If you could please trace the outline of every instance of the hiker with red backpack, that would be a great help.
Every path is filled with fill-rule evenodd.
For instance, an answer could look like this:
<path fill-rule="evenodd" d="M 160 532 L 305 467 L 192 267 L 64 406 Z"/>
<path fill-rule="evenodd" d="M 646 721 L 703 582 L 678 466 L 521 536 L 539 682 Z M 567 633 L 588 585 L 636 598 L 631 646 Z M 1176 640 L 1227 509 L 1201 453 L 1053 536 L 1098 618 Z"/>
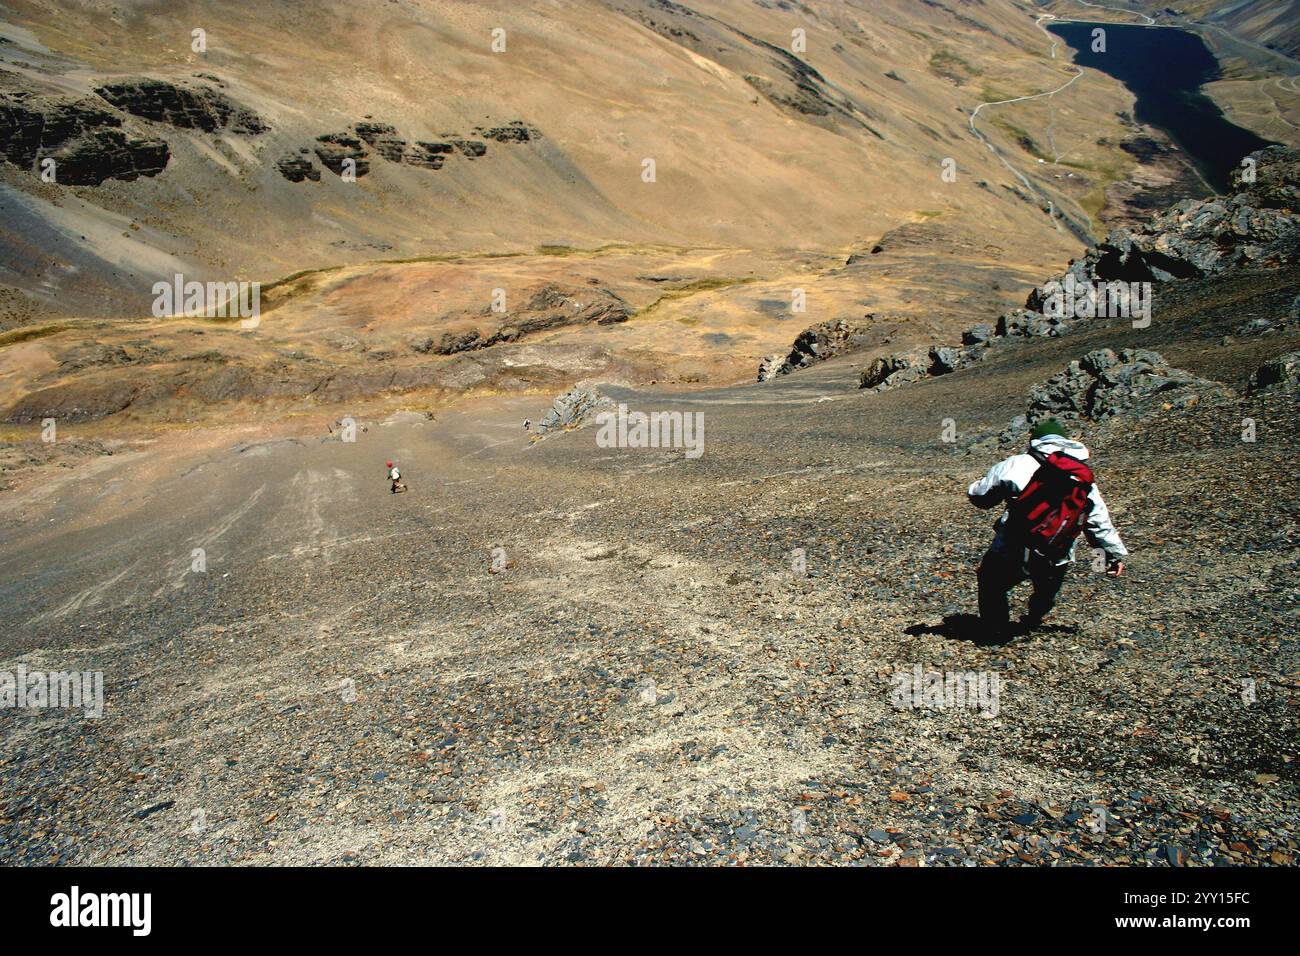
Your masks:
<path fill-rule="evenodd" d="M 1087 462 L 1089 451 L 1082 443 L 1067 438 L 1061 422 L 1049 418 L 1033 427 L 1028 451 L 1000 462 L 967 490 L 973 505 L 986 510 L 1006 501 L 1008 510 L 996 522 L 994 539 L 978 570 L 980 619 L 994 635 L 1009 630 L 1009 591 L 1027 578 L 1034 584 L 1027 615 L 1019 622 L 1026 631 L 1035 629 L 1052 608 L 1072 559 L 1075 539 L 1082 531 L 1090 545 L 1106 552 L 1108 576 L 1120 577 L 1128 553 L 1115 527 Z"/>

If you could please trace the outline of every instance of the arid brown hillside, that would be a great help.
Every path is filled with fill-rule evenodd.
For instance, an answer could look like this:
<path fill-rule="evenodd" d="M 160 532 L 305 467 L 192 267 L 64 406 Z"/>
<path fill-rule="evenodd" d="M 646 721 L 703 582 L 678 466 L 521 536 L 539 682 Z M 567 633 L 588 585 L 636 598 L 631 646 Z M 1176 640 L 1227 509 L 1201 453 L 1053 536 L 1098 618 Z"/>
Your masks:
<path fill-rule="evenodd" d="M 0 279 L 58 314 L 148 315 L 151 283 L 179 271 L 196 278 L 273 280 L 305 268 L 427 255 L 532 251 L 545 244 L 592 248 L 614 241 L 769 250 L 845 250 L 922 216 L 1004 236 L 1009 261 L 1042 264 L 1068 254 L 1090 222 L 1081 184 L 1040 170 L 1009 128 L 987 123 L 987 133 L 1033 184 L 1029 188 L 969 129 L 968 114 L 981 102 L 1048 91 L 1071 77 L 1069 63 L 1049 56 L 1050 40 L 1021 3 L 921 4 L 906 0 L 799 4 L 572 0 L 551 4 L 481 4 L 448 0 L 230 4 L 19 1 L 8 5 L 0 56 L 0 96 L 16 143 L 24 124 L 45 130 L 29 147 L 9 150 L 0 174 L 6 226 L 0 238 Z M 1121 132 L 1114 115 L 1124 96 L 1105 80 L 1072 105 L 1085 138 Z M 42 159 L 55 158 L 65 178 L 46 184 L 38 173 Z M 1036 126 L 1009 107 L 997 114 L 1015 127 Z M 1056 229 L 1044 212 L 1050 201 L 1067 222 Z M 956 162 L 957 182 L 942 179 L 945 158 Z"/>

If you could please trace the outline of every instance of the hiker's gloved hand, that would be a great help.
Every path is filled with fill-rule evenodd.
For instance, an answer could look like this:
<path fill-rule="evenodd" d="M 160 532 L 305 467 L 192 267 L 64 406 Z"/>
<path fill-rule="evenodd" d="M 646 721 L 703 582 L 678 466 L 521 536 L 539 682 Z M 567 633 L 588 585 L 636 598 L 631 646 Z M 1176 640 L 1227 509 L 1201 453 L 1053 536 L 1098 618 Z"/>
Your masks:
<path fill-rule="evenodd" d="M 1111 577 L 1118 578 L 1124 574 L 1125 565 L 1122 560 L 1112 560 L 1108 561 L 1106 574 Z"/>

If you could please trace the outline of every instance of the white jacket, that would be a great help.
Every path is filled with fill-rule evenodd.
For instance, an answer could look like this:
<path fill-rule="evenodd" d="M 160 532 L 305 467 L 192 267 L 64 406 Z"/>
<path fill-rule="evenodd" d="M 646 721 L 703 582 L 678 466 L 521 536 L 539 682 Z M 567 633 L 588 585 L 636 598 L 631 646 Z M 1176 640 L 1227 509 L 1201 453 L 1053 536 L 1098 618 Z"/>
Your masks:
<path fill-rule="evenodd" d="M 1032 455 L 1024 452 L 996 464 L 986 476 L 968 487 L 968 496 L 975 506 L 986 509 L 1011 500 L 1022 493 L 1041 464 Z M 1089 496 L 1091 508 L 1083 530 L 1090 545 L 1104 550 L 1111 561 L 1127 557 L 1128 552 L 1112 522 L 1109 511 L 1098 487 L 1094 483 Z M 1061 436 L 1050 435 L 1030 441 L 1030 447 L 1045 456 L 1060 451 L 1078 460 L 1088 460 L 1090 451 L 1081 443 Z M 997 522 L 993 551 L 1007 550 L 1003 535 L 1008 515 L 1004 512 Z M 1073 558 L 1073 545 L 1069 554 L 1056 564 L 1068 564 Z"/>

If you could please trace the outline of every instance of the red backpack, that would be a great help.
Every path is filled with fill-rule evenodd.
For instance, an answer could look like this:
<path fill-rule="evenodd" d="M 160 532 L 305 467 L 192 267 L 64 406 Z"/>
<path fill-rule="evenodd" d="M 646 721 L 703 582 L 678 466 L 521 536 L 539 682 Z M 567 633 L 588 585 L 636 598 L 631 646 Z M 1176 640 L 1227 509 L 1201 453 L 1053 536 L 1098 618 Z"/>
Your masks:
<path fill-rule="evenodd" d="M 1030 453 L 1041 464 L 1021 494 L 1010 503 L 1008 525 L 1016 540 L 1024 542 L 1026 547 L 1050 557 L 1064 557 L 1082 528 L 1090 509 L 1089 496 L 1095 476 L 1086 463 L 1061 452 L 1046 455 L 1031 449 Z"/>

